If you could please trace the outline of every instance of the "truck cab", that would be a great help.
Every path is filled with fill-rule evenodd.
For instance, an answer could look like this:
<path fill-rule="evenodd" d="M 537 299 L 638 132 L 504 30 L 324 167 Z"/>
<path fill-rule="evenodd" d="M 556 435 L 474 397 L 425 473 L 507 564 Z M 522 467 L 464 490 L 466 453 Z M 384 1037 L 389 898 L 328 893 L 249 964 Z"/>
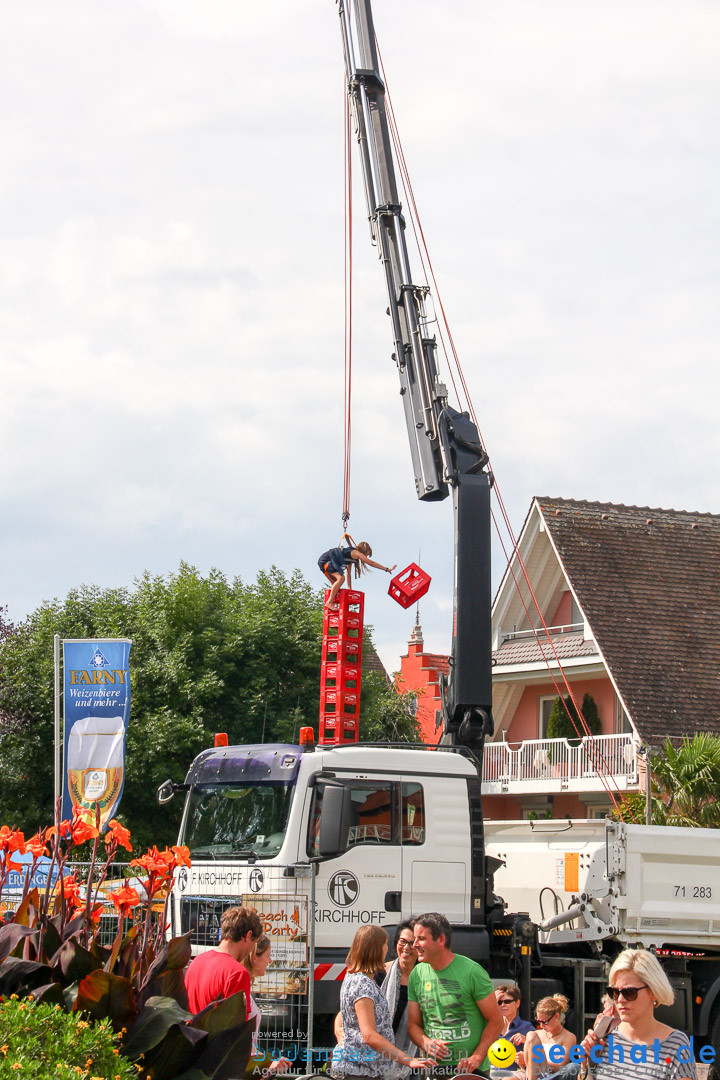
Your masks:
<path fill-rule="evenodd" d="M 217 944 L 221 910 L 233 901 L 261 905 L 264 897 L 297 896 L 298 878 L 313 877 L 315 965 L 341 965 L 358 926 L 369 923 L 390 927 L 420 911 L 442 910 L 454 925 L 474 930 L 471 951 L 479 959 L 487 953 L 487 936 L 482 925 L 485 876 L 477 871 L 483 857 L 480 787 L 475 763 L 468 751 L 408 749 L 358 744 L 311 749 L 287 743 L 208 748 L 193 761 L 183 786 L 187 790 L 179 841 L 189 847 L 193 866 L 178 870 L 172 891 L 172 933 L 192 932 L 193 951 Z M 336 1007 L 339 982 L 330 990 L 320 981 L 316 1011 L 330 1011 Z"/>

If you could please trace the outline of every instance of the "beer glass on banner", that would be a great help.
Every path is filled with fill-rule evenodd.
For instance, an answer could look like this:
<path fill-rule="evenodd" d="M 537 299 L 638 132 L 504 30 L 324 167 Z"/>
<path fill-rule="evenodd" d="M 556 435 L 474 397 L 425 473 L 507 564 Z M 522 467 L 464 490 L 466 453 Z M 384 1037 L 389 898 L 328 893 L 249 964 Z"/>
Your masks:
<path fill-rule="evenodd" d="M 122 788 L 124 768 L 124 740 L 125 730 L 122 716 L 107 717 L 99 716 L 88 716 L 80 719 L 74 723 L 69 735 L 67 769 L 68 787 L 73 806 L 79 804 L 93 810 L 98 803 L 100 810 L 100 826 L 104 826 L 113 814 Z"/>

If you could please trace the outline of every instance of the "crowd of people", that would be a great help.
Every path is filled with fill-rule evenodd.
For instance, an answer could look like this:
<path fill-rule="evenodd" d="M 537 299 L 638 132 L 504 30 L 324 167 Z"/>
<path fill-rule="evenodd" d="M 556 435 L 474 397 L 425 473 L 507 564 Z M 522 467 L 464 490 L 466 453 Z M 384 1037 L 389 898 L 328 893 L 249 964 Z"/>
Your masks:
<path fill-rule="evenodd" d="M 623 950 L 611 966 L 603 1011 L 580 1045 L 565 1024 L 569 1003 L 561 994 L 541 998 L 535 1006 L 533 1022 L 520 1019 L 521 994 L 517 986 L 508 982 L 496 987 L 481 964 L 452 951 L 452 928 L 444 915 L 432 911 L 397 926 L 393 943 L 395 958 L 387 961 L 388 941 L 384 928 L 368 924 L 358 928 L 348 954 L 335 1027 L 336 1044 L 328 1071 L 337 1080 L 399 1080 L 426 1075 L 449 1077 L 481 1076 L 493 1080 L 512 1077 L 516 1080 L 574 1080 L 578 1076 L 604 1080 L 698 1080 L 688 1036 L 656 1020 L 654 1010 L 660 1005 L 672 1005 L 675 992 L 655 955 L 643 949 Z M 196 1013 L 218 999 L 243 991 L 246 998 L 246 1015 L 254 1024 L 254 1048 L 256 1052 L 261 1014 L 250 993 L 252 979 L 263 976 L 271 959 L 270 943 L 255 912 L 237 906 L 224 911 L 220 944 L 191 961 L 186 977 L 190 1009 Z M 291 1068 L 291 1062 L 281 1057 L 270 1064 L 269 1074 L 280 1074 Z M 508 1060 L 502 1064 L 492 1064 L 498 1045 Z"/>

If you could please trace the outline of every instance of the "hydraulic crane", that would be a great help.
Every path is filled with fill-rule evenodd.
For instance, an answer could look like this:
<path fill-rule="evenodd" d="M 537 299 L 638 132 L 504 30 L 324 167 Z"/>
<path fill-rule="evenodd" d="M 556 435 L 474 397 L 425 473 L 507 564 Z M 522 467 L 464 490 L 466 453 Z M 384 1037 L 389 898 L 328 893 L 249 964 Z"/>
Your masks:
<path fill-rule="evenodd" d="M 449 405 L 447 389 L 438 376 L 435 337 L 430 328 L 427 312 L 429 287 L 412 284 L 402 208 L 398 193 L 383 81 L 380 74 L 370 0 L 338 0 L 349 100 L 359 147 L 371 235 L 384 269 L 394 345 L 393 357 L 398 371 L 418 498 L 427 502 L 445 499 L 452 490 L 454 510 L 454 570 L 452 640 L 449 675 L 444 695 L 444 732 L 454 742 L 481 751 L 484 737 L 492 733 L 490 522 L 491 473 L 478 431 L 469 415 Z"/>

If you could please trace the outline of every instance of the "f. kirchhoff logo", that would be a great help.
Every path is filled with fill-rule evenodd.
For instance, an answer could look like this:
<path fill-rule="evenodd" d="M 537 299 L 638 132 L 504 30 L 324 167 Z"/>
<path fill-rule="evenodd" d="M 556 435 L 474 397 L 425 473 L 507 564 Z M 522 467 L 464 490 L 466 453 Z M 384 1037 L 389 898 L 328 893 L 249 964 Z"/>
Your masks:
<path fill-rule="evenodd" d="M 331 900 L 339 906 L 345 907 L 354 903 L 357 898 L 359 890 L 359 883 L 357 878 L 352 872 L 345 870 L 341 870 L 333 874 L 328 883 L 328 892 Z"/>
<path fill-rule="evenodd" d="M 109 667 L 109 662 L 99 648 L 97 648 L 92 657 L 89 664 L 90 669 L 101 669 Z"/>
<path fill-rule="evenodd" d="M 188 883 L 188 872 L 186 867 L 180 867 L 177 877 L 177 887 L 180 892 L 184 892 L 187 887 Z"/>
<path fill-rule="evenodd" d="M 255 868 L 250 871 L 249 878 L 249 886 L 251 891 L 255 893 L 259 892 L 263 889 L 264 879 L 263 871 L 259 868 Z"/>

